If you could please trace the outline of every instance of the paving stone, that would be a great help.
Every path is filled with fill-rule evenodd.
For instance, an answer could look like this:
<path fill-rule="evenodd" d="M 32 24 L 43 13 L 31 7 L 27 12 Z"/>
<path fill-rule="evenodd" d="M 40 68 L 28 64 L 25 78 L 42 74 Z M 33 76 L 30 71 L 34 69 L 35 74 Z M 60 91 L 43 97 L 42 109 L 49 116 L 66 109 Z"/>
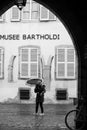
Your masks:
<path fill-rule="evenodd" d="M 43 116 L 39 116 L 41 115 L 36 116 L 33 114 L 35 110 L 35 104 L 0 104 L 0 130 L 67 130 L 67 129 L 64 122 L 64 118 L 67 112 L 72 109 L 74 108 L 73 104 L 55 104 L 57 105 L 53 104 L 46 104 L 46 105 L 44 104 L 45 115 Z M 40 110 L 39 111 L 40 113 Z"/>

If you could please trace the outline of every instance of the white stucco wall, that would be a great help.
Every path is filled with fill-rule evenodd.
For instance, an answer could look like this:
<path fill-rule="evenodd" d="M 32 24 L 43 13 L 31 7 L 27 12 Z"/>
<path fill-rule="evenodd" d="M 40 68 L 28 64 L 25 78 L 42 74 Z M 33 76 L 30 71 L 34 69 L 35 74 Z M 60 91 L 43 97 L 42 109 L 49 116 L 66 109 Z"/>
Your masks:
<path fill-rule="evenodd" d="M 17 96 L 19 86 L 20 87 L 30 87 L 26 85 L 25 84 L 26 80 L 19 80 L 18 77 L 18 48 L 21 46 L 31 45 L 35 45 L 40 46 L 41 52 L 41 58 L 43 55 L 45 62 L 46 65 L 50 55 L 53 56 L 55 55 L 55 47 L 59 45 L 73 45 L 72 39 L 71 38 L 68 32 L 61 22 L 59 20 L 54 22 L 32 22 L 26 23 L 14 22 L 10 22 L 10 10 L 8 10 L 6 14 L 7 21 L 5 23 L 1 23 L 0 26 L 0 35 L 18 34 L 20 36 L 20 40 L 6 40 L 0 39 L 0 45 L 2 48 L 3 46 L 5 50 L 4 61 L 4 79 L 0 79 L 0 102 L 4 102 L 3 101 L 8 99 L 9 98 L 13 98 Z M 50 98 L 55 99 L 55 89 L 58 88 L 67 88 L 69 98 L 70 97 L 76 97 L 77 95 L 77 80 L 67 81 L 56 81 L 54 77 L 54 61 L 53 59 L 52 70 L 51 75 L 52 73 L 51 81 L 50 92 L 47 92 L 45 96 L 48 97 L 52 97 Z M 38 39 L 34 40 L 35 39 L 29 40 L 31 39 L 25 40 L 23 40 L 22 37 L 23 34 L 29 35 L 27 34 L 39 34 L 43 35 L 44 34 L 48 34 L 52 36 L 52 34 L 59 34 L 59 40 L 42 40 Z M 12 55 L 15 55 L 16 57 L 14 63 L 13 76 L 13 80 L 15 80 L 11 83 L 8 83 L 8 69 L 9 61 Z M 34 87 L 31 88 L 32 96 L 35 97 L 35 95 L 33 91 Z"/>

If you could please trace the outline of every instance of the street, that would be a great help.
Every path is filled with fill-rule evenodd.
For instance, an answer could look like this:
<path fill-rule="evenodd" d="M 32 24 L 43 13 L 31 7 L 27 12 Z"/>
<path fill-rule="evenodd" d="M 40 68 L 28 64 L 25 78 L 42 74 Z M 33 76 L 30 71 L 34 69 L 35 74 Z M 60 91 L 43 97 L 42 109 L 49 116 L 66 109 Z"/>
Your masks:
<path fill-rule="evenodd" d="M 66 126 L 64 122 L 64 118 L 65 116 L 68 111 L 74 109 L 75 105 L 74 107 L 73 104 L 44 104 L 44 111 L 45 115 L 43 116 L 38 115 L 36 116 L 34 115 L 35 109 L 35 104 L 0 104 L 0 130 L 67 130 Z M 39 108 L 39 112 L 40 114 L 40 110 Z"/>

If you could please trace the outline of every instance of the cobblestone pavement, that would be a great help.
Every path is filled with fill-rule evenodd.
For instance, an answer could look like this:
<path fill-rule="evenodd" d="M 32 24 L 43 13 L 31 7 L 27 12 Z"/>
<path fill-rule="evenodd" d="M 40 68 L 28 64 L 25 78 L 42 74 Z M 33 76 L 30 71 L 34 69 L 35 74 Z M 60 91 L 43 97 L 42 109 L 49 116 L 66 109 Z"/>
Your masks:
<path fill-rule="evenodd" d="M 35 110 L 35 105 L 33 104 L 0 104 L 0 130 L 65 130 L 67 129 L 64 122 L 64 118 L 66 114 L 69 110 L 73 109 L 74 106 L 70 104 L 71 105 L 67 104 L 66 105 L 60 104 L 55 104 L 57 105 L 52 104 L 46 105 L 48 104 L 44 104 L 45 115 L 43 116 L 39 116 L 41 115 L 36 116 L 33 114 Z M 39 111 L 40 113 L 40 108 Z"/>

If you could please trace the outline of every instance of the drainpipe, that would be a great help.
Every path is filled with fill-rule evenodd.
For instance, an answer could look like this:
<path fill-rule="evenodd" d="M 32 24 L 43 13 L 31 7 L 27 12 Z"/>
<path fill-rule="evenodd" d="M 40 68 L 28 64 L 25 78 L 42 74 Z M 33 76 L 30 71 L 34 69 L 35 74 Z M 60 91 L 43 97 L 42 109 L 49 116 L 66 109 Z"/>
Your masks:
<path fill-rule="evenodd" d="M 42 68 L 43 82 L 46 86 L 47 87 L 47 91 L 51 90 L 50 89 L 51 78 L 51 74 L 52 62 L 54 57 L 53 56 L 49 56 L 47 63 L 48 64 L 43 64 Z"/>
<path fill-rule="evenodd" d="M 49 67 L 49 72 L 50 82 L 51 80 L 51 73 L 52 63 L 54 56 L 49 56 L 47 63 L 47 64 Z"/>
<path fill-rule="evenodd" d="M 17 57 L 13 55 L 12 55 L 9 62 L 8 69 L 8 82 L 13 82 L 13 71 L 14 59 Z"/>
<path fill-rule="evenodd" d="M 41 70 L 41 75 L 40 75 L 42 79 L 44 79 L 43 74 L 43 68 L 45 65 L 45 61 L 43 57 L 43 55 L 41 59 L 40 60 L 41 64 L 41 68 L 42 72 Z"/>

